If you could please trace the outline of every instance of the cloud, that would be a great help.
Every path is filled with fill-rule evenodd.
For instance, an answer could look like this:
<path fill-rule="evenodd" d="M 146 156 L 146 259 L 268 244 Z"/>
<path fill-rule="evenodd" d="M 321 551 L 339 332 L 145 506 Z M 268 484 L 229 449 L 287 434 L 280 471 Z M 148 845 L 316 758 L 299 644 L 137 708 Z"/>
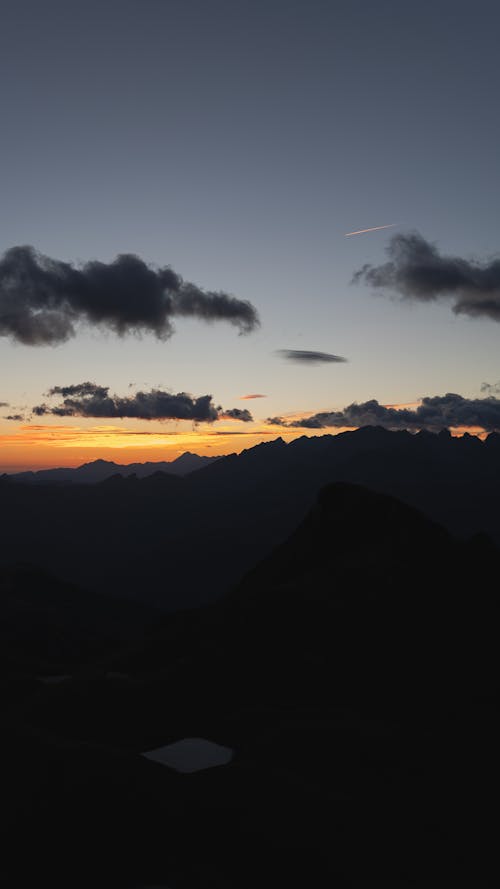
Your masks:
<path fill-rule="evenodd" d="M 172 419 L 211 423 L 219 419 L 229 417 L 246 422 L 252 418 L 249 412 L 245 410 L 233 409 L 226 411 L 214 405 L 211 395 L 204 395 L 196 398 L 186 392 L 174 394 L 158 389 L 153 389 L 148 392 L 139 391 L 133 395 L 122 397 L 109 394 L 109 388 L 89 382 L 85 382 L 68 386 L 55 386 L 48 391 L 47 397 L 61 396 L 62 402 L 54 407 L 43 403 L 32 408 L 32 413 L 37 417 L 49 415 L 60 417 L 125 418 L 131 418 L 147 420 L 161 420 Z"/>
<path fill-rule="evenodd" d="M 329 353 L 315 351 L 301 350 L 280 349 L 276 350 L 276 354 L 289 361 L 300 363 L 305 363 L 309 364 L 318 363 L 343 363 L 347 361 L 346 358 Z"/>
<path fill-rule="evenodd" d="M 261 394 L 248 394 L 243 396 L 242 397 L 241 395 L 240 400 L 247 400 L 265 398 L 267 397 L 267 395 Z"/>
<path fill-rule="evenodd" d="M 54 345 L 65 342 L 76 334 L 76 325 L 81 322 L 122 335 L 133 333 L 153 333 L 158 339 L 165 340 L 173 334 L 172 319 L 176 317 L 194 317 L 207 322 L 226 321 L 238 328 L 241 333 L 249 333 L 260 325 L 257 311 L 251 303 L 222 292 L 205 291 L 184 280 L 169 267 L 154 269 L 133 254 L 121 254 L 111 263 L 92 261 L 79 267 L 41 255 L 28 245 L 8 249 L 0 260 L 0 334 L 27 345 Z"/>
<path fill-rule="evenodd" d="M 57 386 L 53 387 L 48 391 L 47 396 L 52 397 L 58 394 L 65 399 L 75 397 L 85 398 L 87 397 L 94 397 L 102 399 L 106 398 L 109 391 L 109 387 L 102 387 L 90 382 L 82 382 L 84 383 L 63 387 Z"/>
<path fill-rule="evenodd" d="M 287 427 L 293 425 L 285 419 L 287 418 L 276 416 L 274 417 L 270 417 L 265 420 L 266 424 Z"/>
<path fill-rule="evenodd" d="M 22 422 L 25 420 L 25 416 L 19 413 L 11 414 L 3 416 L 3 420 Z M 10 406 L 8 402 L 0 402 L 0 408 L 5 408 Z M 12 406 L 15 410 L 17 406 Z"/>
<path fill-rule="evenodd" d="M 242 409 L 234 408 L 219 413 L 219 419 L 231 419 L 238 420 L 244 422 L 250 422 L 254 420 L 250 412 L 246 409 Z"/>
<path fill-rule="evenodd" d="M 393 235 L 386 250 L 390 261 L 378 266 L 365 265 L 353 275 L 353 282 L 363 281 L 374 288 L 391 290 L 403 298 L 426 301 L 448 298 L 453 301 L 453 312 L 488 317 L 500 322 L 500 259 L 482 262 L 450 256 L 441 255 L 435 245 L 428 242 L 417 232 Z"/>
<path fill-rule="evenodd" d="M 393 227 L 394 227 L 398 224 L 385 224 L 387 225 L 378 226 L 365 229 L 361 230 L 352 231 L 347 233 L 345 233 L 345 237 L 350 237 L 361 234 L 375 232 Z"/>
<path fill-rule="evenodd" d="M 267 430 L 258 430 L 254 432 L 232 431 L 217 431 L 208 433 L 209 436 L 237 436 L 256 437 L 257 439 L 263 436 L 274 436 L 277 434 L 275 432 Z"/>
<path fill-rule="evenodd" d="M 485 393 L 489 396 L 495 396 L 500 394 L 500 381 L 494 384 L 490 384 L 486 382 L 483 382 L 480 387 L 480 391 Z"/>
<path fill-rule="evenodd" d="M 352 403 L 340 411 L 323 412 L 298 420 L 288 420 L 282 417 L 268 418 L 267 423 L 288 428 L 302 428 L 317 429 L 346 427 L 381 426 L 390 429 L 426 429 L 430 431 L 439 431 L 446 428 L 466 427 L 479 427 L 489 432 L 500 430 L 500 399 L 493 397 L 468 399 L 452 392 L 442 396 L 425 397 L 416 409 L 398 409 L 380 404 L 377 400 L 371 400 L 360 404 Z"/>

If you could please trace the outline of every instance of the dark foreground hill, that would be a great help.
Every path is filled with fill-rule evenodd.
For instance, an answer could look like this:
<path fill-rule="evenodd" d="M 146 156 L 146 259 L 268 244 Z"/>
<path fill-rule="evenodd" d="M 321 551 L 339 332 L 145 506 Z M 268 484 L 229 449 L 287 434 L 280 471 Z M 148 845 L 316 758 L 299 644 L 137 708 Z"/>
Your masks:
<path fill-rule="evenodd" d="M 15 565 L 8 568 L 0 568 L 0 677 L 17 675 L 50 677 L 68 673 L 109 654 L 110 650 L 117 650 L 143 639 L 152 629 L 157 618 L 153 609 L 128 600 L 118 600 L 81 589 L 27 565 Z"/>
<path fill-rule="evenodd" d="M 2 865 L 8 886 L 75 885 L 132 886 L 161 883 L 181 889 L 302 885 L 389 886 L 497 885 L 500 873 L 496 851 L 498 782 L 499 602 L 495 579 L 499 553 L 487 539 L 460 541 L 417 511 L 389 497 L 351 485 L 330 485 L 291 537 L 271 553 L 230 594 L 209 607 L 164 617 L 151 637 L 55 686 L 38 685 L 4 708 L 3 813 L 8 825 Z M 209 738 L 234 749 L 232 764 L 183 776 L 140 758 L 137 752 L 188 736 Z"/>
<path fill-rule="evenodd" d="M 325 484 L 335 481 L 354 482 L 394 496 L 418 508 L 460 537 L 485 531 L 500 545 L 500 436 L 491 434 L 485 442 L 473 437 L 453 438 L 448 434 L 394 432 L 370 427 L 341 435 L 298 439 L 287 445 L 280 439 L 219 460 L 183 478 L 161 473 L 145 478 L 115 476 L 97 485 L 29 485 L 0 480 L 0 558 L 2 562 L 29 561 L 73 583 L 106 594 L 134 597 L 166 609 L 188 607 L 220 597 L 256 563 L 290 535 Z"/>

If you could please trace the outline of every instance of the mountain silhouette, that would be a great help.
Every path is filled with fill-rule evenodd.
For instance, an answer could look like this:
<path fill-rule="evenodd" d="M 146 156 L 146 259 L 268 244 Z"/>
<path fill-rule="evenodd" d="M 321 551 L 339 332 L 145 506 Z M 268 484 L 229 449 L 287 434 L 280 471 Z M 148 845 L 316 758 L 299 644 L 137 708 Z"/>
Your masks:
<path fill-rule="evenodd" d="M 62 581 L 27 564 L 0 569 L 0 675 L 64 675 L 122 646 L 129 645 L 152 629 L 156 618 L 155 612 L 148 607 L 129 600 L 117 600 L 88 591 Z"/>
<path fill-rule="evenodd" d="M 2 502 L 0 558 L 6 563 L 29 561 L 65 580 L 107 595 L 133 597 L 168 610 L 195 606 L 223 595 L 259 560 L 290 535 L 314 503 L 320 489 L 331 482 L 355 483 L 393 496 L 417 508 L 458 536 L 465 537 L 484 532 L 500 544 L 500 479 L 498 474 L 499 436 L 492 434 L 483 442 L 473 437 L 453 438 L 448 434 L 391 432 L 374 426 L 335 436 L 303 437 L 286 444 L 281 438 L 217 460 L 181 478 L 155 471 L 149 478 L 110 476 L 114 479 L 91 485 L 46 484 L 37 486 L 0 479 Z"/>
<path fill-rule="evenodd" d="M 274 548 L 227 594 L 208 606 L 159 617 L 151 634 L 94 661 L 93 671 L 75 664 L 72 678 L 58 686 L 39 683 L 14 695 L 12 682 L 3 716 L 3 808 L 9 831 L 2 863 L 8 885 L 36 885 L 49 873 L 54 886 L 87 885 L 98 857 L 105 886 L 139 885 L 141 881 L 181 887 L 277 886 L 293 883 L 363 887 L 377 881 L 389 886 L 494 885 L 498 878 L 495 823 L 491 815 L 498 793 L 498 594 L 492 582 L 498 559 L 497 547 L 485 536 L 460 540 L 417 510 L 387 495 L 352 484 L 336 483 L 325 487 L 290 537 Z M 190 775 L 180 775 L 138 756 L 140 752 L 187 737 L 206 738 L 234 750 L 231 764 Z M 37 854 L 20 856 L 18 837 Z M 61 848 L 57 856 L 51 854 L 54 833 Z M 83 862 L 74 877 L 70 862 Z M 142 481 L 124 480 L 136 490 Z"/>
<path fill-rule="evenodd" d="M 339 879 L 341 885 L 365 886 L 382 872 L 388 885 L 427 885 L 432 862 L 434 880 L 475 880 L 491 886 L 498 871 L 489 812 L 498 791 L 497 751 L 499 724 L 495 703 L 499 688 L 497 645 L 499 598 L 487 581 L 494 574 L 498 550 L 484 537 L 461 542 L 416 510 L 390 497 L 355 486 L 337 483 L 322 490 L 317 503 L 292 536 L 262 561 L 231 594 L 210 607 L 175 621 L 163 637 L 120 668 L 142 676 L 163 674 L 169 687 L 170 713 L 192 727 L 207 728 L 213 739 L 236 748 L 238 758 L 272 786 L 277 776 L 285 776 L 288 793 L 280 802 L 302 838 L 315 849 L 324 878 Z M 330 867 L 321 856 L 332 844 L 336 854 Z M 181 684 L 182 699 L 171 691 Z"/>
<path fill-rule="evenodd" d="M 20 472 L 4 476 L 10 481 L 37 484 L 57 483 L 96 484 L 116 474 L 124 476 L 135 475 L 139 478 L 144 478 L 158 472 L 165 472 L 175 475 L 182 476 L 208 465 L 220 458 L 200 456 L 189 452 L 185 452 L 173 461 L 165 461 L 125 464 L 121 464 L 101 459 L 86 463 L 76 468 L 58 468 L 35 471 Z"/>

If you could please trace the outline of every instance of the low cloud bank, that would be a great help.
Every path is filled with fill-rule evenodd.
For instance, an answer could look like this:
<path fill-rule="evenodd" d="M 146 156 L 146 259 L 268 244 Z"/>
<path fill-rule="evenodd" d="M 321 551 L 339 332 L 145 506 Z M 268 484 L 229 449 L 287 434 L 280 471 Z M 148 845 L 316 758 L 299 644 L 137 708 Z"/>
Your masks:
<path fill-rule="evenodd" d="M 268 423 L 287 428 L 321 429 L 346 427 L 379 426 L 394 430 L 401 429 L 439 431 L 446 428 L 466 427 L 479 427 L 488 432 L 500 430 L 500 399 L 492 397 L 469 399 L 454 393 L 448 393 L 442 396 L 425 397 L 419 406 L 414 409 L 405 408 L 399 409 L 381 404 L 375 399 L 361 403 L 352 403 L 340 411 L 322 412 L 297 420 L 289 420 L 285 417 L 274 417 L 267 419 Z"/>
<path fill-rule="evenodd" d="M 49 415 L 61 417 L 122 418 L 131 418 L 147 420 L 166 420 L 170 419 L 212 423 L 217 420 L 228 418 L 248 422 L 253 419 L 249 411 L 237 409 L 226 410 L 214 404 L 211 395 L 203 395 L 197 398 L 185 392 L 174 394 L 158 389 L 153 389 L 149 392 L 139 391 L 133 395 L 123 397 L 109 394 L 109 387 L 102 386 L 89 382 L 74 385 L 53 387 L 47 394 L 48 398 L 59 397 L 63 400 L 57 405 L 41 404 L 32 408 L 32 414 L 38 417 Z"/>

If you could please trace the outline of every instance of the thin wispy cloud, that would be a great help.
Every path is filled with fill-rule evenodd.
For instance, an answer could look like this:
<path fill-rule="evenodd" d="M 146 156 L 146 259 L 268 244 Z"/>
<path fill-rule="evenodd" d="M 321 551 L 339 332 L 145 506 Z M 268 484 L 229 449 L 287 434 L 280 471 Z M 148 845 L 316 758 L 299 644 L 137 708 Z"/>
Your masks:
<path fill-rule="evenodd" d="M 281 349 L 276 351 L 275 354 L 288 361 L 301 364 L 337 363 L 345 363 L 348 359 L 344 357 L 330 353 L 306 350 Z"/>
<path fill-rule="evenodd" d="M 258 394 L 249 394 L 241 396 L 240 395 L 240 400 L 250 400 L 255 399 L 266 398 L 267 396 L 268 395 L 256 393 Z"/>
<path fill-rule="evenodd" d="M 378 226 L 349 232 L 345 233 L 345 237 L 350 237 L 363 234 L 382 230 L 391 228 L 396 226 L 399 224 L 385 224 L 387 225 Z"/>
<path fill-rule="evenodd" d="M 141 430 L 126 428 L 119 426 L 92 426 L 48 424 L 29 424 L 19 427 L 14 433 L 0 434 L 0 443 L 4 455 L 10 449 L 17 453 L 29 451 L 38 456 L 34 462 L 38 462 L 42 453 L 47 450 L 52 453 L 78 450 L 79 460 L 94 459 L 95 451 L 112 454 L 116 449 L 123 454 L 134 453 L 134 460 L 151 459 L 150 453 L 155 452 L 155 459 L 165 459 L 166 448 L 169 453 L 174 449 L 178 454 L 184 449 L 199 449 L 207 446 L 207 442 L 217 442 L 217 448 L 224 447 L 224 440 L 230 442 L 235 436 L 251 446 L 263 438 L 276 437 L 276 430 L 265 429 L 254 432 L 206 428 L 201 431 L 199 427 L 187 432 L 159 429 L 151 430 Z M 51 464 L 56 459 L 66 463 L 65 457 L 51 458 Z"/>
<path fill-rule="evenodd" d="M 217 431 L 206 433 L 209 435 L 218 437 L 229 436 L 244 436 L 253 438 L 257 437 L 257 439 L 263 436 L 269 436 L 276 437 L 276 432 L 268 430 L 258 430 L 255 432 L 234 431 L 232 430 L 222 431 Z"/>

